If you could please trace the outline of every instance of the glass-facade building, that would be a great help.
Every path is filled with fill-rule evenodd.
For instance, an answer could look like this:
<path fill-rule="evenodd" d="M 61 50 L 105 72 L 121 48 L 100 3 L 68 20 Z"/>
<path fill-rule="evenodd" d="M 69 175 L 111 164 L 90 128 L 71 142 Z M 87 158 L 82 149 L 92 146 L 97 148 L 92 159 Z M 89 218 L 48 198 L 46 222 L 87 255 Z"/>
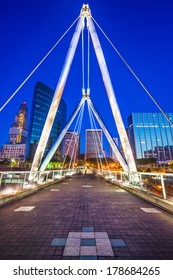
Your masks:
<path fill-rule="evenodd" d="M 158 161 L 163 162 L 170 160 L 173 160 L 173 128 L 165 117 L 162 113 L 132 113 L 128 118 L 128 133 L 130 142 L 135 159 L 148 158 L 152 157 L 157 158 Z M 173 122 L 173 113 L 168 113 L 167 115 Z"/>
<path fill-rule="evenodd" d="M 33 160 L 36 149 L 40 138 L 49 109 L 54 95 L 54 91 L 50 88 L 44 84 L 40 82 L 37 82 L 37 83 L 34 90 L 31 113 L 29 129 L 28 146 L 28 158 L 29 160 Z M 44 158 L 64 127 L 66 120 L 67 112 L 67 108 L 66 104 L 62 98 L 61 99 L 59 106 L 51 131 L 45 151 L 44 156 Z M 61 154 L 61 150 L 59 149 L 56 154 L 56 157 L 60 157 Z"/>

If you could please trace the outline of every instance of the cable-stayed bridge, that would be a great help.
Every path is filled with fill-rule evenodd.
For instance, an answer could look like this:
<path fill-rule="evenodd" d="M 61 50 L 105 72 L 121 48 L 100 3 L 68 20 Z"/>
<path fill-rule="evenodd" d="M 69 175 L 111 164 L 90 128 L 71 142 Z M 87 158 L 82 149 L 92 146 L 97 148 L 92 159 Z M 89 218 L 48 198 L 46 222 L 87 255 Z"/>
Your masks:
<path fill-rule="evenodd" d="M 156 245 L 164 235 L 159 232 L 162 226 L 159 222 L 159 216 L 167 230 L 164 231 L 165 241 L 173 234 L 173 216 L 162 210 L 158 206 L 173 213 L 172 184 L 173 178 L 172 174 L 146 173 L 137 172 L 136 165 L 124 125 L 100 41 L 95 28 L 95 24 L 100 28 L 97 22 L 93 18 L 88 5 L 83 5 L 80 15 L 71 26 L 77 23 L 56 88 L 55 92 L 30 171 L 24 172 L 0 172 L 1 196 L 1 204 L 35 193 L 28 198 L 23 198 L 13 204 L 8 205 L 2 208 L 2 229 L 8 228 L 10 221 L 10 213 L 13 213 L 14 221 L 21 212 L 28 212 L 28 218 L 20 217 L 24 227 L 32 220 L 30 214 L 35 213 L 35 218 L 29 228 L 38 239 L 37 230 L 41 234 L 39 223 L 45 223 L 45 230 L 47 230 L 48 221 L 51 216 L 50 225 L 54 232 L 45 243 L 46 249 L 41 251 L 39 244 L 37 253 L 31 245 L 31 252 L 24 244 L 24 238 L 18 251 L 16 247 L 19 241 L 11 242 L 15 258 L 37 258 L 63 258 L 82 258 L 82 257 L 135 259 L 139 258 L 155 258 L 168 259 L 173 257 L 168 248 L 164 250 L 165 244 L 161 246 Z M 81 129 L 83 114 L 85 105 L 87 105 L 91 128 L 96 131 L 96 120 L 104 133 L 106 138 L 122 167 L 123 171 L 111 171 L 108 166 L 106 172 L 103 168 L 102 162 L 99 156 L 98 137 L 97 133 L 93 134 L 95 153 L 97 157 L 98 168 L 76 168 L 72 157 L 67 169 L 64 161 L 61 170 L 45 170 L 48 164 L 64 138 L 72 123 L 76 120 L 74 134 Z M 82 94 L 81 99 L 68 120 L 64 128 L 44 160 L 43 156 L 54 119 L 61 99 L 80 36 L 82 37 Z M 90 82 L 90 45 L 92 41 L 115 123 L 124 153 L 118 148 L 92 101 Z M 102 29 L 101 30 L 107 39 L 136 79 L 172 126 L 172 122 L 140 80 L 106 35 Z M 57 45 L 58 41 L 11 96 L 0 110 L 4 109 L 7 104 L 32 75 Z M 69 250 L 69 239 L 73 234 L 73 239 L 78 240 L 73 251 Z M 11 254 L 9 246 L 6 253 L 3 245 L 0 251 L 3 257 L 10 258 Z M 90 239 L 94 239 L 92 246 L 82 240 L 87 231 Z M 83 32 L 87 32 L 87 58 L 85 58 L 85 36 Z M 137 234 L 143 239 L 143 244 L 138 240 L 135 247 L 134 238 Z M 102 244 L 98 245 L 98 239 L 103 239 L 102 243 L 107 242 L 107 250 Z M 19 230 L 20 226 L 17 222 L 16 227 L 21 240 Z M 8 243 L 10 233 L 5 237 Z M 158 233 L 157 242 L 153 240 Z M 149 202 L 141 201 L 137 196 Z M 84 250 L 86 246 L 94 248 Z M 144 250 L 146 243 L 148 250 Z M 43 207 L 39 204 L 41 199 Z M 41 188 L 42 192 L 36 193 Z M 147 223 L 152 224 L 148 228 Z M 105 238 L 96 237 L 100 235 Z M 137 222 L 134 221 L 137 215 Z M 11 225 L 15 228 L 15 223 Z M 45 207 L 48 202 L 48 208 Z"/>

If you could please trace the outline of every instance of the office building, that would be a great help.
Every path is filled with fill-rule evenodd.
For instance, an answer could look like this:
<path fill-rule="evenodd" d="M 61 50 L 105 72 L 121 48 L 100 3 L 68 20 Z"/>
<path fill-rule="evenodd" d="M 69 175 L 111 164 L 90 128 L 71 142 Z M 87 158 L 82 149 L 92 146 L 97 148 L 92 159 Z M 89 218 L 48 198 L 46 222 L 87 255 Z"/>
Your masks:
<path fill-rule="evenodd" d="M 165 162 L 173 159 L 173 128 L 168 121 L 163 115 L 162 113 L 132 113 L 128 118 L 128 132 L 129 138 L 133 153 L 136 159 L 146 158 L 150 158 L 152 157 L 157 158 L 157 162 Z M 167 113 L 168 117 L 173 121 L 173 113 Z"/>
<path fill-rule="evenodd" d="M 26 148 L 26 144 L 4 144 L 2 147 L 2 159 L 9 159 L 9 160 L 13 159 L 19 161 L 24 161 L 25 159 Z"/>
<path fill-rule="evenodd" d="M 85 157 L 86 159 L 93 158 L 103 157 L 104 156 L 103 149 L 102 131 L 101 129 L 100 129 L 87 129 L 85 133 L 86 133 L 85 137 L 86 145 Z"/>
<path fill-rule="evenodd" d="M 38 81 L 35 87 L 32 104 L 30 123 L 29 129 L 28 150 L 28 158 L 29 160 L 33 160 L 38 143 L 43 129 L 52 100 L 53 99 L 54 91 L 50 88 L 44 84 Z M 65 125 L 67 112 L 67 108 L 66 104 L 62 98 L 59 105 L 59 106 L 51 131 L 46 148 L 44 154 L 45 157 L 46 155 L 57 138 Z M 59 158 L 60 156 L 61 158 L 61 145 L 54 156 L 54 160 Z"/>
<path fill-rule="evenodd" d="M 78 159 L 79 155 L 80 141 L 79 132 L 77 132 L 69 130 L 66 134 L 64 140 L 64 155 L 66 158 L 67 154 L 72 162 L 76 162 Z"/>

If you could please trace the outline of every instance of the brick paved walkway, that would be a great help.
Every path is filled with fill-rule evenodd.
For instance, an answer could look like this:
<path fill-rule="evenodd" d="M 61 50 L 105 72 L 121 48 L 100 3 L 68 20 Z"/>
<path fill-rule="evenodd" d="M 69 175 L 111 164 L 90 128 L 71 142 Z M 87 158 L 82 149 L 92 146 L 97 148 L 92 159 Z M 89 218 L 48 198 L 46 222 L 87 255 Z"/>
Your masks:
<path fill-rule="evenodd" d="M 34 194 L 0 208 L 0 259 L 122 259 L 173 259 L 173 215 L 170 214 L 120 189 L 120 188 L 92 175 L 82 175 L 65 180 L 62 182 L 51 186 Z"/>

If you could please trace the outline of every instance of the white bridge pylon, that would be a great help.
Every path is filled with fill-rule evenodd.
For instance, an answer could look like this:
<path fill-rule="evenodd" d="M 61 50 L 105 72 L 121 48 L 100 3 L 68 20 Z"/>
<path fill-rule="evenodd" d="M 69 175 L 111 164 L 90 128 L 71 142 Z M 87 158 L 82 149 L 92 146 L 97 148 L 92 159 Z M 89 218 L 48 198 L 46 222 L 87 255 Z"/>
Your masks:
<path fill-rule="evenodd" d="M 31 171 L 44 170 L 62 140 L 75 117 L 79 111 L 83 103 L 87 100 L 88 103 L 106 136 L 108 141 L 117 157 L 125 172 L 126 171 L 130 171 L 135 172 L 137 171 L 135 162 L 128 138 L 117 102 L 109 73 L 98 36 L 97 35 L 92 18 L 90 10 L 88 5 L 83 5 L 76 29 L 73 35 L 66 57 L 65 61 L 55 92 L 40 139 L 32 164 Z M 88 93 L 84 96 L 82 98 L 78 105 L 62 132 L 45 159 L 41 165 L 41 163 L 44 152 L 53 123 L 62 95 L 69 72 L 74 56 L 81 32 L 85 26 L 85 18 L 87 22 L 87 27 L 91 36 L 92 41 L 98 62 L 109 101 L 122 146 L 124 153 L 125 159 L 124 159 L 105 126 L 99 115 L 93 105 L 90 98 Z"/>

